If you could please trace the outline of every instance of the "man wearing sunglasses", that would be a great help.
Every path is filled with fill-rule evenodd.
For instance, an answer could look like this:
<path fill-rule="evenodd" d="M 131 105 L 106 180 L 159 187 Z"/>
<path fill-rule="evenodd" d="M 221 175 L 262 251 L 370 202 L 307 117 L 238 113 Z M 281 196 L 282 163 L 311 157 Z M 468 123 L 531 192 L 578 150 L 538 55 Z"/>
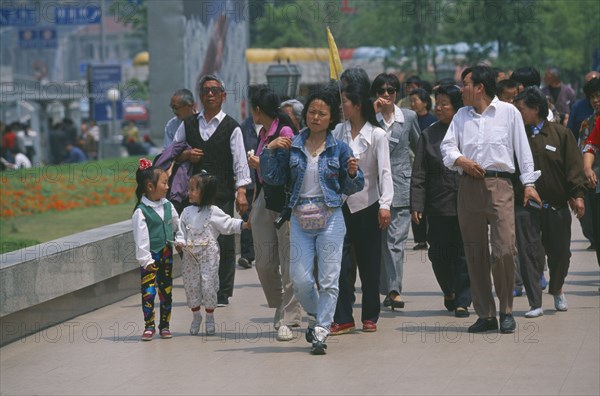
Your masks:
<path fill-rule="evenodd" d="M 412 169 L 412 163 L 409 153 L 409 148 L 415 153 L 421 132 L 418 124 L 416 112 L 406 108 L 401 108 L 396 105 L 396 95 L 400 88 L 399 79 L 393 74 L 380 73 L 374 80 L 371 86 L 371 96 L 376 98 L 374 102 L 376 117 L 380 127 L 386 131 L 388 139 L 394 193 L 391 208 L 391 214 L 390 225 L 382 231 L 382 257 L 380 283 L 380 294 L 387 296 L 384 300 L 384 306 L 389 306 L 393 309 L 404 308 L 404 302 L 401 298 L 404 256 L 404 251 L 411 222 L 409 195 Z"/>
<path fill-rule="evenodd" d="M 248 209 L 248 204 L 246 196 L 246 187 L 251 181 L 241 129 L 237 121 L 223 112 L 222 107 L 227 95 L 222 81 L 214 75 L 205 75 L 199 80 L 198 91 L 203 110 L 197 116 L 186 118 L 175 134 L 174 142 L 180 142 L 184 141 L 193 148 L 185 151 L 177 158 L 178 162 L 188 161 L 192 163 L 194 175 L 202 169 L 217 177 L 219 182 L 217 196 L 216 205 L 229 215 L 233 217 L 234 203 L 239 214 L 243 215 Z M 221 235 L 218 239 L 220 250 L 220 257 L 219 276 L 220 288 L 217 296 L 218 300 L 218 306 L 227 306 L 233 293 L 235 270 L 235 243 L 233 235 Z"/>

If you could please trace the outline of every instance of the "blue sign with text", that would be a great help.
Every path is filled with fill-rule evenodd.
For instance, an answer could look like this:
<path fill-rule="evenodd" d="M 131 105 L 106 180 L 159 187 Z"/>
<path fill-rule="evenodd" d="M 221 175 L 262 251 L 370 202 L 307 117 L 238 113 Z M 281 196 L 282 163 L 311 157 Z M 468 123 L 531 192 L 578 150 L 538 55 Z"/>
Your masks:
<path fill-rule="evenodd" d="M 119 88 L 121 84 L 121 65 L 91 65 L 91 80 L 90 95 L 93 100 L 93 117 L 96 122 L 110 121 L 113 119 L 112 102 L 108 99 L 107 94 L 108 90 L 114 88 Z M 123 115 L 122 106 L 122 101 L 121 99 L 116 102 L 116 120 L 122 119 Z"/>
<path fill-rule="evenodd" d="M 36 26 L 38 17 L 38 12 L 36 8 L 30 8 L 23 6 L 25 7 L 0 7 L 0 26 Z"/>
<path fill-rule="evenodd" d="M 102 11 L 99 5 L 90 4 L 86 6 L 80 7 L 65 5 L 60 7 L 56 7 L 55 12 L 55 23 L 59 25 L 75 25 L 96 24 L 101 22 Z"/>

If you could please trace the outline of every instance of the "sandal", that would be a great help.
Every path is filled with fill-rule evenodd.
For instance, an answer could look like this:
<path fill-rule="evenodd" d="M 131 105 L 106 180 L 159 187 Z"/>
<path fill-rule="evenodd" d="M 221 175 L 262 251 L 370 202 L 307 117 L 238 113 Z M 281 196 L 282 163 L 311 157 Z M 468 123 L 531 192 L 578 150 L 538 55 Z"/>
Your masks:
<path fill-rule="evenodd" d="M 470 313 L 469 313 L 467 308 L 465 307 L 457 307 L 454 313 L 456 318 L 465 318 L 470 316 Z"/>
<path fill-rule="evenodd" d="M 155 333 L 155 330 L 151 328 L 149 328 L 144 331 L 142 336 L 141 339 L 143 341 L 151 341 Z"/>
<path fill-rule="evenodd" d="M 390 307 L 393 312 L 396 308 L 402 309 L 405 305 L 404 301 L 401 300 L 400 295 L 400 294 L 394 291 L 388 294 L 387 298 L 389 299 L 390 303 Z"/>

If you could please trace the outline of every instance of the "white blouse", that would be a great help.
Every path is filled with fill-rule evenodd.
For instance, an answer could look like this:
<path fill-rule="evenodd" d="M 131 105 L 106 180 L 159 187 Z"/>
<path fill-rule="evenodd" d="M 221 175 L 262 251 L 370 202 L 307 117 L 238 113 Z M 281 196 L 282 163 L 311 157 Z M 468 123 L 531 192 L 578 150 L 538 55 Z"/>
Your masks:
<path fill-rule="evenodd" d="M 307 158 L 307 166 L 300 191 L 299 197 L 304 198 L 324 197 L 323 191 L 319 182 L 319 177 L 318 162 L 320 155 L 313 157 L 309 150 L 304 146 L 303 151 Z"/>
<path fill-rule="evenodd" d="M 349 145 L 358 161 L 359 166 L 363 173 L 365 182 L 363 190 L 348 197 L 346 202 L 352 214 L 370 206 L 378 200 L 381 209 L 390 209 L 393 197 L 393 184 L 391 170 L 388 139 L 385 131 L 381 128 L 366 122 L 355 139 L 352 139 L 350 121 L 337 125 L 332 133 L 335 138 L 345 142 Z"/>

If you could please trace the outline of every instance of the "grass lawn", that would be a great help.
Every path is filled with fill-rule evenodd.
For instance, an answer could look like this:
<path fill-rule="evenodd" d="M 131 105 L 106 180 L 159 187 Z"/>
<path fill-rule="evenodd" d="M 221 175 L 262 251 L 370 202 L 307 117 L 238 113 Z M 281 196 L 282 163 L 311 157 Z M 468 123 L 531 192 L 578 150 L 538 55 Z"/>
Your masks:
<path fill-rule="evenodd" d="M 53 166 L 48 166 L 16 171 L 4 171 L 0 175 L 0 254 L 8 252 L 94 228 L 130 219 L 135 201 L 135 173 L 139 157 L 129 157 L 87 163 Z"/>
<path fill-rule="evenodd" d="M 34 215 L 15 217 L 0 223 L 0 254 L 20 249 L 37 244 L 81 232 L 86 230 L 127 220 L 131 218 L 134 202 L 109 206 L 98 206 L 61 212 L 48 212 Z"/>

